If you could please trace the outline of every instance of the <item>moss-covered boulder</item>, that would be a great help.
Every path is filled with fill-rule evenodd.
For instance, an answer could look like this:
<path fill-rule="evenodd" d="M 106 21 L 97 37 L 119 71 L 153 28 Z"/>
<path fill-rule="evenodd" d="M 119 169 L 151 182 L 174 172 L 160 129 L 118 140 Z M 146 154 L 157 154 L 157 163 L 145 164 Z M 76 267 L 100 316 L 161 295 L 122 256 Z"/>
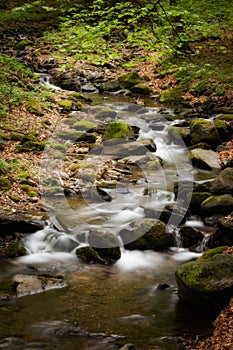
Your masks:
<path fill-rule="evenodd" d="M 93 114 L 96 119 L 102 119 L 106 120 L 115 118 L 117 115 L 116 110 L 115 112 L 112 108 L 103 106 L 93 107 L 92 112 Z"/>
<path fill-rule="evenodd" d="M 213 233 L 210 240 L 209 241 L 209 245 L 211 248 L 214 247 L 218 247 L 222 245 L 231 246 L 229 247 L 233 246 L 233 213 L 230 213 L 232 214 L 228 216 L 224 216 L 218 219 L 217 224 L 218 229 Z"/>
<path fill-rule="evenodd" d="M 82 121 L 77 121 L 73 124 L 73 128 L 77 130 L 86 131 L 90 131 L 95 130 L 97 126 L 94 122 L 86 120 L 80 120 Z"/>
<path fill-rule="evenodd" d="M 198 244 L 202 239 L 203 237 L 202 233 L 198 230 L 190 226 L 182 226 L 180 230 L 181 239 L 182 243 L 182 246 L 185 248 L 191 247 Z"/>
<path fill-rule="evenodd" d="M 32 152 L 37 153 L 43 151 L 45 147 L 45 143 L 44 142 L 36 141 L 28 141 L 21 144 L 17 147 L 17 151 L 20 152 Z"/>
<path fill-rule="evenodd" d="M 233 168 L 229 167 L 225 169 L 220 171 L 217 176 L 213 183 L 212 187 L 212 191 L 216 193 L 228 193 L 233 194 Z"/>
<path fill-rule="evenodd" d="M 141 82 L 142 78 L 137 72 L 132 72 L 121 75 L 118 79 L 121 87 L 122 88 L 130 88 L 135 85 Z"/>
<path fill-rule="evenodd" d="M 130 89 L 133 93 L 138 94 L 145 95 L 149 95 L 152 91 L 152 89 L 148 86 L 144 84 L 137 84 L 133 86 Z"/>
<path fill-rule="evenodd" d="M 161 92 L 159 100 L 161 101 L 159 102 L 171 104 L 174 103 L 178 103 L 182 102 L 182 100 L 183 90 L 182 90 L 178 88 L 174 88 L 172 89 L 168 89 Z"/>
<path fill-rule="evenodd" d="M 212 196 L 211 196 L 204 200 L 201 204 L 201 212 L 204 217 L 210 216 L 218 214 L 222 214 L 226 215 L 232 212 L 233 210 L 233 196 L 229 194 L 222 194 L 224 195 Z"/>
<path fill-rule="evenodd" d="M 194 167 L 201 169 L 210 170 L 220 170 L 221 168 L 220 161 L 219 163 L 219 158 L 217 153 L 211 150 L 207 150 L 200 148 L 196 148 L 190 151 L 190 158 Z"/>
<path fill-rule="evenodd" d="M 120 242 L 115 234 L 110 233 L 105 231 L 91 230 L 89 233 L 88 237 L 88 241 L 90 245 L 98 254 L 101 258 L 110 262 L 113 262 L 121 258 Z"/>
<path fill-rule="evenodd" d="M 10 189 L 11 185 L 10 181 L 6 178 L 4 177 L 0 177 L 0 191 L 6 191 Z"/>
<path fill-rule="evenodd" d="M 30 40 L 25 38 L 25 39 L 20 40 L 16 45 L 16 48 L 19 50 L 24 50 L 25 48 L 33 45 L 33 42 Z"/>
<path fill-rule="evenodd" d="M 103 141 L 108 140 L 121 138 L 128 139 L 133 139 L 134 137 L 134 132 L 130 125 L 126 122 L 123 120 L 118 120 L 111 122 L 107 127 L 103 136 Z"/>
<path fill-rule="evenodd" d="M 37 191 L 36 191 L 34 187 L 31 186 L 26 184 L 21 184 L 23 185 L 20 185 L 21 190 L 25 192 L 31 197 L 39 197 L 39 195 Z"/>
<path fill-rule="evenodd" d="M 211 196 L 211 193 L 209 192 L 204 192 L 206 191 L 200 192 L 195 191 L 191 194 L 191 198 L 190 207 L 191 208 L 193 212 L 198 213 L 200 212 L 201 204 L 201 203 L 209 197 Z"/>
<path fill-rule="evenodd" d="M 149 250 L 151 249 L 157 251 L 161 251 L 168 248 L 172 242 L 172 238 L 166 231 L 166 225 L 162 221 L 154 219 L 143 219 L 137 221 L 130 225 L 130 229 L 123 229 L 120 233 L 121 236 L 126 249 L 132 250 L 136 249 L 141 250 Z"/>
<path fill-rule="evenodd" d="M 188 145 L 189 147 L 191 138 L 190 135 L 190 128 L 187 127 L 171 126 L 168 129 L 168 134 L 170 139 L 177 144 L 183 143 L 184 142 L 187 147 Z"/>
<path fill-rule="evenodd" d="M 231 131 L 231 127 L 229 123 L 230 122 L 224 121 L 226 120 L 215 119 L 214 124 L 217 130 L 221 140 L 224 141 L 230 137 Z"/>
<path fill-rule="evenodd" d="M 76 256 L 80 259 L 86 263 L 90 263 L 90 264 L 94 263 L 101 264 L 105 264 L 106 262 L 104 259 L 99 256 L 98 252 L 94 250 L 94 249 L 89 246 L 84 246 L 86 247 L 81 247 L 76 250 Z"/>
<path fill-rule="evenodd" d="M 67 112 L 71 111 L 73 106 L 73 102 L 70 100 L 65 99 L 63 100 L 58 101 L 59 106 L 62 108 L 62 111 Z"/>
<path fill-rule="evenodd" d="M 204 142 L 208 144 L 213 148 L 215 149 L 221 142 L 221 140 L 219 134 L 215 125 L 213 121 L 205 120 L 207 119 L 198 118 L 196 119 L 191 121 L 190 125 L 191 143 L 192 144 L 194 145 L 199 143 Z"/>
<path fill-rule="evenodd" d="M 180 265 L 175 273 L 178 286 L 178 294 L 181 299 L 182 300 L 191 304 L 204 306 L 205 307 L 221 307 L 227 304 L 229 299 L 233 294 L 233 254 L 226 254 L 222 252 L 225 248 L 211 251 L 211 250 L 206 253 L 200 258 L 195 261 Z"/>
<path fill-rule="evenodd" d="M 35 99 L 32 99 L 28 101 L 28 110 L 29 112 L 38 116 L 43 116 L 44 114 L 43 110 L 39 101 Z"/>

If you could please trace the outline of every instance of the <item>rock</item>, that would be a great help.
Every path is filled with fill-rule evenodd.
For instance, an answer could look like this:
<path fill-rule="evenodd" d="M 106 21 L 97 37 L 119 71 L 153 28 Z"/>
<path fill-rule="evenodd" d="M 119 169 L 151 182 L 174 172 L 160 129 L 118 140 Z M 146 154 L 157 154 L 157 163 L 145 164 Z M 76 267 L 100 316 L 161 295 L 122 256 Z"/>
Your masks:
<path fill-rule="evenodd" d="M 226 121 L 222 120 L 216 118 L 214 121 L 214 124 L 222 141 L 225 141 L 230 137 L 231 133 L 231 129 L 230 125 Z"/>
<path fill-rule="evenodd" d="M 76 250 L 76 254 L 78 258 L 82 260 L 86 263 L 95 263 L 104 264 L 107 262 L 102 258 L 100 257 L 97 251 L 96 251 L 92 248 L 88 246 L 84 247 L 81 247 Z"/>
<path fill-rule="evenodd" d="M 135 85 L 139 83 L 142 79 L 138 73 L 136 72 L 130 72 L 132 73 L 127 73 L 123 75 L 122 75 L 118 78 L 121 88 L 130 88 Z"/>
<path fill-rule="evenodd" d="M 212 188 L 211 188 L 214 193 L 228 193 L 233 194 L 233 168 L 229 167 L 228 167 L 223 170 L 219 172 L 217 176 L 212 185 Z"/>
<path fill-rule="evenodd" d="M 203 256 L 194 261 L 179 266 L 175 274 L 178 286 L 178 296 L 184 301 L 196 305 L 200 305 L 204 307 L 221 307 L 226 305 L 233 293 L 233 255 L 221 253 L 225 248 L 207 251 Z"/>
<path fill-rule="evenodd" d="M 121 258 L 120 242 L 115 234 L 109 233 L 111 232 L 103 231 L 91 230 L 88 235 L 88 241 L 90 245 L 98 254 L 101 258 L 108 261 L 109 262 L 113 262 Z"/>
<path fill-rule="evenodd" d="M 39 195 L 37 191 L 36 191 L 34 187 L 31 186 L 26 184 L 21 184 L 23 185 L 20 185 L 21 190 L 25 192 L 31 197 L 39 197 Z"/>
<path fill-rule="evenodd" d="M 201 232 L 194 228 L 189 226 L 182 226 L 180 230 L 181 239 L 182 243 L 182 247 L 187 248 L 191 247 L 197 244 L 202 240 L 203 236 Z"/>
<path fill-rule="evenodd" d="M 199 169 L 214 170 L 220 170 L 221 168 L 219 161 L 219 158 L 217 153 L 211 150 L 205 150 L 200 148 L 196 148 L 190 151 L 190 156 L 193 166 L 199 168 Z"/>
<path fill-rule="evenodd" d="M 53 80 L 50 81 L 63 89 L 71 91 L 75 91 L 79 92 L 81 89 L 81 84 L 79 78 L 73 74 L 69 73 L 61 73 L 53 77 Z"/>
<path fill-rule="evenodd" d="M 99 88 L 101 92 L 107 91 L 110 92 L 115 92 L 119 90 L 120 90 L 121 86 L 120 88 L 120 83 L 117 81 L 108 81 L 106 82 L 102 82 L 104 83 L 99 84 Z"/>
<path fill-rule="evenodd" d="M 18 297 L 27 296 L 25 295 L 30 295 L 53 289 L 62 288 L 68 286 L 62 276 L 58 277 L 57 277 L 41 275 L 38 276 L 34 275 L 30 275 L 16 274 L 12 279 L 12 285 L 16 292 L 17 296 Z"/>
<path fill-rule="evenodd" d="M 9 190 L 11 186 L 11 182 L 6 178 L 4 177 L 0 177 L 0 191 L 7 191 Z"/>
<path fill-rule="evenodd" d="M 168 89 L 164 91 L 161 92 L 159 100 L 164 103 L 178 103 L 182 101 L 183 100 L 182 98 L 183 92 L 182 90 L 178 88 L 173 88 L 175 89 Z"/>
<path fill-rule="evenodd" d="M 17 152 L 32 152 L 37 153 L 43 151 L 45 147 L 45 143 L 44 142 L 36 141 L 27 141 L 22 144 L 18 145 L 17 150 Z"/>
<path fill-rule="evenodd" d="M 132 250 L 136 249 L 141 250 L 149 250 L 151 249 L 156 251 L 160 251 L 168 248 L 171 244 L 172 236 L 166 233 L 166 226 L 163 222 L 159 220 L 149 219 L 142 219 L 135 222 L 130 225 L 130 229 L 124 229 L 120 232 L 120 236 L 121 236 L 126 249 Z"/>
<path fill-rule="evenodd" d="M 78 121 L 73 124 L 73 128 L 77 130 L 84 131 L 92 131 L 96 129 L 97 127 L 97 125 L 91 121 L 85 120 L 80 120 L 82 121 Z"/>
<path fill-rule="evenodd" d="M 174 143 L 178 144 L 182 143 L 181 144 L 185 143 L 186 146 L 189 146 L 190 144 L 191 139 L 190 134 L 190 128 L 188 127 L 172 126 L 168 128 L 168 133 L 169 137 Z"/>
<path fill-rule="evenodd" d="M 46 226 L 45 225 L 44 221 L 40 220 L 33 220 L 21 218 L 13 217 L 8 217 L 0 216 L 0 236 L 4 238 L 4 235 L 13 235 L 13 237 L 16 232 L 25 233 L 33 233 L 44 228 Z"/>
<path fill-rule="evenodd" d="M 5 233 L 7 232 L 1 231 L 0 240 L 0 258 L 2 259 L 6 259 L 19 257 L 25 255 L 26 255 L 26 249 L 23 247 L 22 242 L 22 236 L 23 235 L 14 233 L 10 234 Z"/>
<path fill-rule="evenodd" d="M 19 50 L 22 50 L 22 52 L 25 48 L 33 45 L 33 42 L 31 40 L 27 39 L 23 39 L 21 40 L 16 44 L 16 48 Z"/>
<path fill-rule="evenodd" d="M 111 108 L 103 106 L 98 106 L 100 107 L 94 107 L 91 111 L 96 119 L 103 119 L 105 120 L 109 118 L 110 119 L 112 119 L 116 117 L 117 115 L 116 111 L 115 111 Z"/>
<path fill-rule="evenodd" d="M 63 109 L 61 110 L 68 112 L 72 110 L 73 104 L 71 100 L 63 99 L 65 100 L 62 100 L 58 101 L 59 106 Z"/>
<path fill-rule="evenodd" d="M 107 141 L 104 143 L 104 147 L 102 152 L 106 155 L 110 155 L 117 158 L 124 158 L 130 156 L 139 156 L 146 155 L 148 151 L 148 150 L 141 142 L 137 141 L 133 141 L 131 142 L 124 139 L 114 139 L 112 140 Z M 149 147 L 151 145 L 150 141 L 149 143 Z"/>
<path fill-rule="evenodd" d="M 123 138 L 127 140 L 129 139 L 133 139 L 134 137 L 134 132 L 132 128 L 130 127 L 128 123 L 123 120 L 116 120 L 118 121 L 111 122 L 107 127 L 103 136 L 103 139 L 104 141 L 114 139 Z"/>
<path fill-rule="evenodd" d="M 222 194 L 224 195 L 212 196 L 209 197 L 201 203 L 201 210 L 202 216 L 206 217 L 217 214 L 222 214 L 226 215 L 232 212 L 233 210 L 233 196 L 229 194 Z"/>
<path fill-rule="evenodd" d="M 207 245 L 211 248 L 222 246 L 224 245 L 229 246 L 233 246 L 233 222 L 231 218 L 229 217 L 222 217 L 218 219 L 217 223 L 218 229 L 212 235 Z"/>
<path fill-rule="evenodd" d="M 81 91 L 84 92 L 91 92 L 98 93 L 99 91 L 96 86 L 91 83 L 88 83 L 81 86 Z"/>
<path fill-rule="evenodd" d="M 152 91 L 152 90 L 149 86 L 141 84 L 137 84 L 133 86 L 130 89 L 133 93 L 138 94 L 145 95 L 149 95 Z"/>
<path fill-rule="evenodd" d="M 44 114 L 44 113 L 40 104 L 40 102 L 35 99 L 32 99 L 28 101 L 28 110 L 29 112 L 38 116 L 43 116 Z"/>
<path fill-rule="evenodd" d="M 196 191 L 192 193 L 191 196 L 190 209 L 191 207 L 192 212 L 199 213 L 201 208 L 201 203 L 206 199 L 211 196 L 211 193 L 209 192 L 196 192 Z"/>
<path fill-rule="evenodd" d="M 191 120 L 190 126 L 191 144 L 194 145 L 199 143 L 204 142 L 208 144 L 215 149 L 221 142 L 218 132 L 215 126 L 214 122 L 204 119 L 198 118 L 192 121 Z"/>

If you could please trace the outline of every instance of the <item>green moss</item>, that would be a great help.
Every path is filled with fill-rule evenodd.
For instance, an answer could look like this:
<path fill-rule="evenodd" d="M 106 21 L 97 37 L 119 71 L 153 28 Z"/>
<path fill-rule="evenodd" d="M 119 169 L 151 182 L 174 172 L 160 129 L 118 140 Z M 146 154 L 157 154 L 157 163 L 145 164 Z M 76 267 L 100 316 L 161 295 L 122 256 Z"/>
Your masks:
<path fill-rule="evenodd" d="M 94 164 L 92 163 L 78 163 L 80 164 L 75 164 L 71 165 L 69 169 L 72 171 L 75 171 L 79 169 L 92 168 L 94 167 Z"/>
<path fill-rule="evenodd" d="M 160 95 L 160 99 L 159 97 L 160 102 L 167 103 L 178 103 L 182 101 L 183 90 L 182 90 L 178 88 L 173 88 L 175 89 L 170 89 L 163 91 Z"/>
<path fill-rule="evenodd" d="M 17 203 L 20 202 L 20 198 L 18 196 L 14 195 L 10 195 L 8 196 L 13 202 Z"/>
<path fill-rule="evenodd" d="M 218 116 L 217 116 L 215 120 L 222 120 L 229 121 L 233 121 L 233 114 L 223 114 Z"/>
<path fill-rule="evenodd" d="M 12 141 L 16 141 L 17 142 L 18 140 L 20 143 L 23 139 L 23 137 L 24 135 L 20 133 L 15 132 L 11 132 L 10 137 L 10 138 Z"/>
<path fill-rule="evenodd" d="M 139 83 L 142 79 L 138 73 L 136 72 L 130 72 L 132 73 L 127 73 L 123 75 L 121 75 L 118 79 L 120 83 L 120 85 L 124 88 L 129 88 Z"/>
<path fill-rule="evenodd" d="M 20 185 L 21 190 L 25 192 L 31 197 L 39 197 L 39 195 L 37 191 L 35 191 L 34 187 L 33 187 L 29 185 L 24 184 Z"/>
<path fill-rule="evenodd" d="M 49 156 L 54 158 L 55 159 L 63 159 L 65 156 L 66 155 L 62 152 L 58 150 L 56 151 L 49 151 L 48 154 Z"/>
<path fill-rule="evenodd" d="M 41 105 L 39 101 L 35 99 L 32 99 L 28 101 L 28 110 L 29 112 L 38 116 L 43 116 L 44 114 L 44 113 L 42 109 Z"/>
<path fill-rule="evenodd" d="M 121 138 L 131 139 L 134 138 L 134 133 L 132 128 L 123 120 L 118 120 L 109 124 L 103 136 L 103 140 L 107 140 Z"/>
<path fill-rule="evenodd" d="M 14 178 L 15 181 L 19 181 L 24 180 L 30 178 L 30 173 L 26 170 L 22 170 L 18 172 L 18 173 Z"/>
<path fill-rule="evenodd" d="M 136 94 L 147 95 L 149 95 L 152 91 L 152 90 L 149 86 L 141 84 L 137 84 L 131 87 L 131 91 Z"/>
<path fill-rule="evenodd" d="M 44 142 L 34 141 L 28 141 L 24 143 L 23 144 L 18 146 L 17 149 L 18 152 L 35 152 L 35 153 L 43 151 L 45 147 L 45 143 Z"/>
<path fill-rule="evenodd" d="M 66 99 L 64 100 L 60 100 L 58 103 L 60 107 L 63 107 L 61 108 L 65 111 L 71 111 L 73 106 L 73 105 L 72 101 Z"/>
<path fill-rule="evenodd" d="M 43 120 L 40 122 L 42 126 L 49 126 L 53 124 L 47 119 L 46 119 L 44 120 Z"/>
<path fill-rule="evenodd" d="M 34 43 L 30 40 L 28 39 L 24 39 L 20 41 L 16 44 L 16 48 L 20 50 L 24 50 L 26 47 L 34 45 L 32 44 Z"/>
<path fill-rule="evenodd" d="M 61 143 L 50 143 L 49 146 L 51 149 L 57 150 L 63 152 L 61 151 L 66 151 L 68 147 L 68 145 Z"/>
<path fill-rule="evenodd" d="M 10 181 L 6 178 L 2 177 L 0 177 L 0 190 L 5 191 L 9 190 L 11 186 L 11 185 Z"/>
<path fill-rule="evenodd" d="M 220 247 L 214 248 L 209 250 L 204 253 L 203 254 L 202 256 L 198 258 L 199 260 L 212 258 L 214 255 L 219 254 L 220 254 L 228 248 L 227 246 L 223 246 L 225 247 Z"/>
<path fill-rule="evenodd" d="M 79 139 L 83 134 L 82 132 L 75 130 L 60 130 L 57 132 L 57 136 L 63 139 L 74 141 Z"/>
<path fill-rule="evenodd" d="M 90 121 L 82 120 L 83 121 L 78 121 L 73 124 L 73 128 L 77 130 L 85 131 L 92 130 L 96 128 L 96 124 Z"/>

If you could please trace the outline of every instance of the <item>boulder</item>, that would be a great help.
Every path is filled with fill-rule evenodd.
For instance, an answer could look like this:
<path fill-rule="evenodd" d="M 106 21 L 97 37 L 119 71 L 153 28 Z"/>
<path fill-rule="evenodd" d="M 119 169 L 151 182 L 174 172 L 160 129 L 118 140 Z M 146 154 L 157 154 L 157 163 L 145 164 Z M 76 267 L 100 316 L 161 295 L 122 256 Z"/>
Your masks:
<path fill-rule="evenodd" d="M 180 299 L 191 304 L 198 305 L 205 307 L 221 307 L 226 305 L 233 294 L 233 254 L 226 254 L 221 252 L 227 248 L 225 247 L 221 248 L 210 250 L 205 253 L 195 261 L 186 263 L 179 266 L 175 274 L 178 287 L 178 294 Z"/>
<path fill-rule="evenodd" d="M 21 297 L 23 296 L 30 295 L 53 289 L 62 288 L 67 286 L 67 284 L 64 279 L 63 277 L 59 276 L 60 277 L 56 277 L 45 275 L 40 275 L 38 276 L 34 275 L 30 275 L 16 274 L 12 279 L 12 286 L 16 293 L 17 297 Z"/>
<path fill-rule="evenodd" d="M 124 229 L 120 231 L 120 235 L 123 241 L 125 248 L 131 250 L 137 249 L 140 250 L 150 250 L 161 251 L 168 248 L 172 241 L 172 236 L 166 232 L 166 225 L 162 221 L 153 219 L 142 219 L 135 222 L 130 225 L 129 229 Z"/>
<path fill-rule="evenodd" d="M 212 196 L 211 196 L 204 200 L 201 204 L 201 210 L 202 216 L 206 217 L 209 216 L 217 214 L 222 214 L 226 215 L 231 213 L 233 210 L 233 196 L 229 194 L 222 194 L 224 195 Z"/>
<path fill-rule="evenodd" d="M 215 193 L 229 193 L 233 194 L 233 168 L 229 167 L 228 167 L 223 170 L 219 172 L 215 180 L 212 185 L 212 191 Z"/>
<path fill-rule="evenodd" d="M 142 78 L 140 76 L 137 72 L 131 72 L 120 76 L 118 79 L 118 80 L 120 84 L 121 88 L 130 88 L 135 85 L 141 82 Z"/>
<path fill-rule="evenodd" d="M 233 246 L 233 222 L 232 215 L 228 217 L 222 217 L 218 219 L 217 224 L 218 229 L 212 235 L 207 245 L 211 248 L 218 247 L 222 245 L 231 246 Z"/>
<path fill-rule="evenodd" d="M 195 228 L 190 226 L 182 226 L 180 230 L 181 239 L 182 243 L 182 247 L 186 248 L 191 247 L 197 244 L 202 240 L 203 236 L 201 232 Z"/>
<path fill-rule="evenodd" d="M 186 147 L 190 145 L 190 128 L 188 127 L 174 126 L 172 126 L 168 128 L 168 133 L 170 140 L 177 144 L 181 144 L 185 143 Z"/>
<path fill-rule="evenodd" d="M 97 252 L 100 257 L 101 258 L 109 262 L 113 262 L 121 258 L 120 242 L 115 234 L 105 231 L 103 231 L 91 230 L 88 235 L 88 242 L 91 247 Z"/>
<path fill-rule="evenodd" d="M 145 95 L 149 95 L 152 91 L 152 90 L 149 86 L 142 84 L 137 84 L 133 86 L 130 89 L 133 93 L 138 94 Z"/>
<path fill-rule="evenodd" d="M 123 120 L 116 120 L 118 121 L 114 121 L 108 125 L 103 136 L 103 140 L 106 141 L 106 140 L 122 138 L 128 139 L 132 139 L 134 138 L 134 134 L 133 130 L 129 125 L 128 123 Z"/>
<path fill-rule="evenodd" d="M 201 169 L 210 170 L 220 170 L 221 168 L 219 161 L 219 158 L 217 153 L 211 150 L 205 150 L 200 148 L 196 148 L 190 151 L 190 156 L 193 166 Z"/>
<path fill-rule="evenodd" d="M 168 89 L 161 92 L 159 100 L 164 103 L 179 103 L 183 100 L 182 98 L 183 92 L 182 90 L 178 88 L 173 88 L 175 89 Z"/>
<path fill-rule="evenodd" d="M 221 142 L 218 132 L 214 123 L 214 122 L 204 119 L 198 118 L 190 122 L 191 145 L 192 144 L 194 145 L 199 143 L 204 142 L 208 144 L 215 149 Z"/>

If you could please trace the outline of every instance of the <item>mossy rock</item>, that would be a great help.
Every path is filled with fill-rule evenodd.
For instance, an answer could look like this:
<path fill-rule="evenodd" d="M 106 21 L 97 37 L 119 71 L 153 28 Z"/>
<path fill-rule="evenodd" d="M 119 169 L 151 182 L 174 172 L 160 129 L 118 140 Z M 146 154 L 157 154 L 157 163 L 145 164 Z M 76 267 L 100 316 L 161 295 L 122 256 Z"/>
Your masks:
<path fill-rule="evenodd" d="M 45 143 L 44 142 L 34 141 L 27 141 L 17 147 L 17 151 L 20 152 L 33 152 L 37 153 L 43 151 L 45 147 Z"/>
<path fill-rule="evenodd" d="M 127 139 L 133 139 L 134 137 L 134 132 L 130 125 L 129 124 L 123 120 L 118 120 L 109 124 L 104 133 L 103 138 L 104 141 L 107 140 L 122 138 Z"/>
<path fill-rule="evenodd" d="M 233 114 L 223 114 L 218 116 L 214 119 L 217 120 L 222 120 L 230 122 L 233 121 Z"/>
<path fill-rule="evenodd" d="M 73 128 L 77 130 L 84 131 L 90 131 L 94 130 L 97 126 L 96 124 L 91 121 L 81 120 L 83 121 L 78 121 L 73 124 Z"/>
<path fill-rule="evenodd" d="M 190 206 L 194 212 L 199 212 L 201 207 L 201 203 L 209 197 L 211 196 L 211 193 L 203 191 L 204 192 L 196 192 L 194 191 L 191 196 L 191 199 Z"/>
<path fill-rule="evenodd" d="M 33 45 L 33 42 L 31 40 L 27 39 L 24 39 L 20 41 L 16 44 L 16 48 L 19 50 L 24 50 L 25 48 Z"/>
<path fill-rule="evenodd" d="M 204 200 L 201 204 L 201 211 L 203 216 L 205 217 L 217 214 L 222 214 L 226 215 L 231 213 L 233 209 L 233 196 L 229 194 L 222 194 L 224 195 L 212 196 L 211 196 Z"/>
<path fill-rule="evenodd" d="M 40 102 L 35 99 L 32 99 L 28 101 L 28 110 L 29 112 L 38 116 L 43 116 L 44 114 L 43 110 L 41 106 Z"/>
<path fill-rule="evenodd" d="M 81 169 L 93 168 L 96 166 L 92 163 L 88 163 L 90 162 L 86 163 L 82 162 L 83 163 L 73 164 L 68 168 L 72 171 L 75 171 Z"/>
<path fill-rule="evenodd" d="M 95 107 L 92 111 L 93 114 L 96 119 L 104 119 L 106 120 L 108 118 L 112 119 L 116 117 L 117 115 L 116 111 L 115 111 L 111 108 L 102 106 L 100 107 Z"/>
<path fill-rule="evenodd" d="M 6 178 L 4 177 L 0 177 L 0 190 L 2 191 L 6 191 L 10 189 L 11 185 L 10 181 Z"/>
<path fill-rule="evenodd" d="M 169 89 L 161 92 L 159 100 L 163 103 L 178 103 L 182 102 L 183 99 L 182 98 L 183 92 L 184 94 L 183 90 L 182 90 L 178 88 L 173 88 L 175 89 Z"/>
<path fill-rule="evenodd" d="M 49 145 L 48 145 L 50 149 L 52 149 L 57 150 L 62 152 L 66 152 L 68 148 L 68 145 L 62 143 L 58 143 L 54 142 L 53 143 L 49 143 Z"/>
<path fill-rule="evenodd" d="M 99 256 L 103 259 L 106 259 L 113 262 L 121 258 L 120 242 L 115 234 L 109 232 L 99 231 L 95 231 L 97 230 L 93 231 L 90 231 L 88 237 L 88 241 L 90 245 L 94 250 L 98 252 Z"/>
<path fill-rule="evenodd" d="M 186 127 L 185 127 L 172 126 L 168 128 L 168 134 L 171 140 L 177 144 L 181 144 L 186 143 L 184 144 L 189 147 L 191 138 L 190 137 L 190 128 Z"/>
<path fill-rule="evenodd" d="M 127 73 L 122 75 L 118 78 L 118 82 L 119 81 L 122 88 L 130 88 L 135 85 L 140 83 L 142 79 L 142 77 L 136 72 L 130 72 L 132 73 Z"/>
<path fill-rule="evenodd" d="M 193 120 L 190 124 L 191 140 L 191 144 L 197 144 L 201 142 L 205 142 L 211 146 L 215 149 L 221 142 L 221 140 L 217 129 L 214 123 L 215 122 L 210 121 L 200 118 Z"/>
<path fill-rule="evenodd" d="M 215 193 L 220 193 L 233 194 L 233 168 L 227 167 L 219 172 L 212 185 L 212 191 Z"/>
<path fill-rule="evenodd" d="M 130 89 L 133 93 L 138 94 L 145 95 L 149 95 L 152 91 L 152 90 L 149 86 L 141 84 L 137 84 L 133 86 Z"/>
<path fill-rule="evenodd" d="M 211 250 L 207 252 L 205 258 L 200 258 L 195 261 L 180 265 L 175 273 L 178 286 L 178 295 L 182 300 L 195 305 L 200 305 L 206 307 L 221 307 L 228 303 L 229 298 L 233 295 L 233 255 L 221 253 L 221 248 L 212 252 Z"/>
<path fill-rule="evenodd" d="M 38 199 L 39 195 L 37 191 L 36 191 L 34 187 L 33 187 L 29 185 L 23 184 L 21 185 L 20 186 L 21 190 L 25 192 L 31 197 L 37 197 Z"/>
<path fill-rule="evenodd" d="M 18 196 L 14 195 L 10 195 L 8 196 L 13 202 L 18 203 L 20 202 L 20 198 Z"/>
<path fill-rule="evenodd" d="M 14 178 L 14 181 L 20 181 L 25 180 L 30 178 L 30 173 L 26 170 L 22 170 L 21 172 L 20 170 Z"/>
<path fill-rule="evenodd" d="M 200 260 L 205 259 L 209 259 L 213 257 L 213 256 L 217 254 L 221 254 L 226 250 L 228 249 L 228 246 L 224 246 L 222 247 L 218 247 L 211 249 L 210 249 L 203 253 L 203 255 L 198 259 Z"/>
<path fill-rule="evenodd" d="M 75 130 L 76 129 L 71 129 L 67 130 L 60 130 L 55 134 L 59 137 L 63 139 L 72 141 L 73 142 L 79 139 L 83 134 L 83 132 Z"/>
<path fill-rule="evenodd" d="M 147 250 L 151 249 L 157 251 L 161 251 L 168 248 L 171 243 L 171 236 L 166 233 L 166 225 L 162 221 L 153 219 L 142 219 L 135 222 L 130 226 L 130 230 L 122 230 L 120 233 L 121 236 L 126 249 L 133 250 L 137 249 L 140 250 Z"/>
<path fill-rule="evenodd" d="M 23 138 L 24 135 L 20 133 L 15 132 L 11 132 L 10 135 L 10 140 L 14 141 L 18 142 L 16 141 L 22 142 Z"/>
<path fill-rule="evenodd" d="M 22 245 L 20 238 L 15 238 L 17 239 L 12 239 L 8 241 L 4 242 L 1 242 L 0 249 L 0 258 L 3 259 L 15 258 L 21 256 L 26 255 L 26 250 Z"/>
<path fill-rule="evenodd" d="M 73 102 L 70 100 L 64 99 L 66 100 L 61 100 L 58 102 L 59 106 L 63 109 L 61 110 L 68 112 L 72 110 L 73 106 Z"/>
<path fill-rule="evenodd" d="M 214 124 L 222 141 L 223 141 L 228 137 L 230 136 L 231 130 L 230 126 L 226 121 L 218 119 L 217 118 L 214 122 Z"/>

